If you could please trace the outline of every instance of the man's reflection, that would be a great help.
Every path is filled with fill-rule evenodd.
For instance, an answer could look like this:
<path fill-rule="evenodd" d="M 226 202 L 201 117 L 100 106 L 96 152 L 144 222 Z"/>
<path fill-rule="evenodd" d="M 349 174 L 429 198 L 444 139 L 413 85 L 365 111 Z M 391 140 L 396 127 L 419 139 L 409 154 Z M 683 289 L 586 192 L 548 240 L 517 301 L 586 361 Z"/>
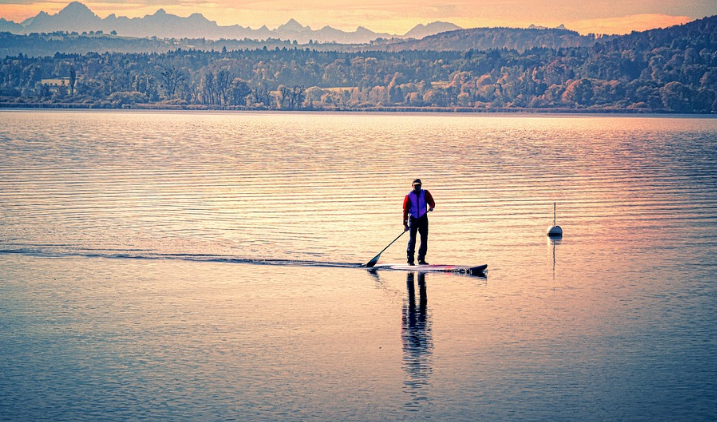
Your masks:
<path fill-rule="evenodd" d="M 405 405 L 409 408 L 417 408 L 421 402 L 427 400 L 425 388 L 429 385 L 429 378 L 432 373 L 431 358 L 433 347 L 431 326 L 427 308 L 427 298 L 425 278 L 425 274 L 418 273 L 419 298 L 418 307 L 416 303 L 415 286 L 416 273 L 407 273 L 407 282 L 408 299 L 403 308 L 402 323 L 403 367 L 407 375 L 403 390 L 411 396 L 411 401 Z"/>

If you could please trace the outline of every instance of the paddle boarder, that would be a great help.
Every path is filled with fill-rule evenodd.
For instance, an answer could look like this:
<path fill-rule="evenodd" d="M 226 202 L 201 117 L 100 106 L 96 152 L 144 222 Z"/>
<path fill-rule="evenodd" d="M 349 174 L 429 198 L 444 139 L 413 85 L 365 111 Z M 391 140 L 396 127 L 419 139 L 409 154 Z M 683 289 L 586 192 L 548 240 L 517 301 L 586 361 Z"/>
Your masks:
<path fill-rule="evenodd" d="M 429 191 L 422 189 L 422 183 L 420 179 L 415 179 L 412 184 L 413 190 L 406 195 L 403 205 L 403 219 L 404 231 L 410 230 L 410 236 L 407 248 L 407 261 L 409 265 L 415 265 L 414 259 L 417 231 L 420 235 L 421 243 L 418 253 L 418 265 L 428 265 L 425 258 L 427 252 L 428 230 L 428 218 L 427 213 L 433 211 L 435 204 L 434 200 Z"/>

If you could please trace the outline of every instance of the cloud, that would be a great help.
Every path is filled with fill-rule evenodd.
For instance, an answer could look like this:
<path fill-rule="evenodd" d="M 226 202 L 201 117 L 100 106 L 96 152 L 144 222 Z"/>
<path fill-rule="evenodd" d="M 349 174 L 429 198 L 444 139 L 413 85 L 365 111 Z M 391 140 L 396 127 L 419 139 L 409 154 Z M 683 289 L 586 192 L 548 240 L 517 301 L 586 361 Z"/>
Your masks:
<path fill-rule="evenodd" d="M 433 18 L 452 18 L 457 16 L 460 14 L 458 5 L 453 4 L 443 4 L 445 5 L 428 6 L 426 15 L 427 15 Z"/>
<path fill-rule="evenodd" d="M 0 0 L 0 5 L 32 5 L 38 3 L 36 0 Z"/>

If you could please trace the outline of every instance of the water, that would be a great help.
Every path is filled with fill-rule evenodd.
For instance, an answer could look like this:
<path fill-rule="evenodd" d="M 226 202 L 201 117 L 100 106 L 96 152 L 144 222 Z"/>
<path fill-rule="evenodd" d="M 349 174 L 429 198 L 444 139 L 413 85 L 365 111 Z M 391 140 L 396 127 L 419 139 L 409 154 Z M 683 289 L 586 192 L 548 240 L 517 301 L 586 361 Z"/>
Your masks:
<path fill-rule="evenodd" d="M 717 119 L 598 116 L 526 116 L 0 111 L 0 420 L 601 420 L 714 420 L 717 416 L 717 286 Z M 401 232 L 401 202 L 417 176 L 438 202 L 430 218 L 429 262 L 489 266 L 487 277 L 366 271 L 355 266 L 366 262 Z M 553 201 L 566 236 L 557 243 L 544 235 L 552 221 Z M 382 254 L 381 262 L 404 262 L 405 238 Z"/>

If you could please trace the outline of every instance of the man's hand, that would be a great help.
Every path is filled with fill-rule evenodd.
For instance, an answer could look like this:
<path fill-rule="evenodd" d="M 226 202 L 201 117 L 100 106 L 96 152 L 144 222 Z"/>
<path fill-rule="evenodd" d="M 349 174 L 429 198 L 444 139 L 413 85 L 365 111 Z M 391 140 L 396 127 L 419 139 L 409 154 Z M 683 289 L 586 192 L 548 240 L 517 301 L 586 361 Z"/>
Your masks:
<path fill-rule="evenodd" d="M 431 212 L 435 209 L 432 207 L 431 207 L 427 210 L 430 212 Z"/>
<path fill-rule="evenodd" d="M 409 228 L 408 224 L 405 224 L 404 222 L 404 232 L 409 230 Z"/>

